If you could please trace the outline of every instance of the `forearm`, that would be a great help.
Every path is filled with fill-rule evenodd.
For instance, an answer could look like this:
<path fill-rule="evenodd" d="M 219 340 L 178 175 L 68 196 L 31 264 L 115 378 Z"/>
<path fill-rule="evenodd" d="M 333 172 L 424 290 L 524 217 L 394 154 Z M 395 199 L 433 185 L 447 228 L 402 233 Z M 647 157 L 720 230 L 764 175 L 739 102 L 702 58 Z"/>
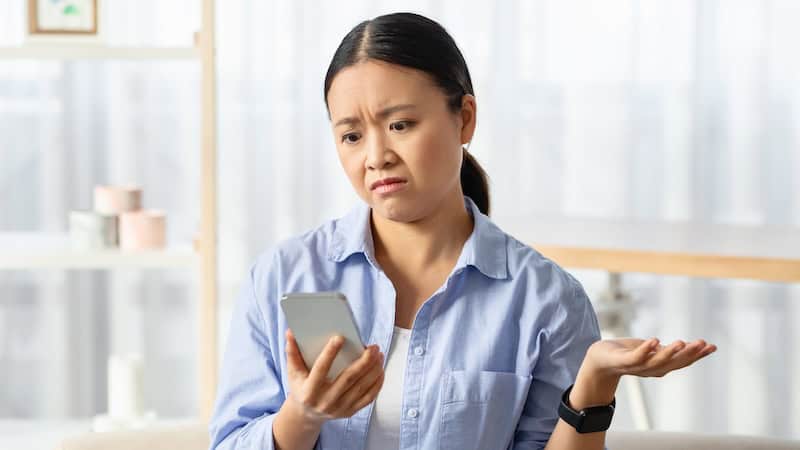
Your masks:
<path fill-rule="evenodd" d="M 578 373 L 574 386 L 570 394 L 569 402 L 574 409 L 579 410 L 592 406 L 605 405 L 609 404 L 614 398 L 619 381 L 619 376 L 605 376 L 598 375 L 590 369 L 582 366 Z M 546 450 L 604 450 L 606 432 L 579 433 L 570 425 L 559 419 L 545 449 Z"/>
<path fill-rule="evenodd" d="M 320 434 L 322 423 L 305 417 L 302 413 L 291 400 L 287 399 L 277 413 L 273 423 L 273 437 L 276 450 L 312 450 Z"/>

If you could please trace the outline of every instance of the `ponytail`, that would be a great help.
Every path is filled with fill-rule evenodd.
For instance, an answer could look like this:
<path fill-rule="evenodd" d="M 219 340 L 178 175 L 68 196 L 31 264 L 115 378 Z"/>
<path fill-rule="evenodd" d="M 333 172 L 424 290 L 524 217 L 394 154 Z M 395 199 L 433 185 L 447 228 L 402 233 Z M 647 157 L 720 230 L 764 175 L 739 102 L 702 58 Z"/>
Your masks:
<path fill-rule="evenodd" d="M 474 157 L 463 148 L 463 157 L 460 175 L 460 180 L 463 193 L 474 201 L 482 213 L 488 216 L 490 211 L 490 205 L 488 179 L 487 174 Z"/>

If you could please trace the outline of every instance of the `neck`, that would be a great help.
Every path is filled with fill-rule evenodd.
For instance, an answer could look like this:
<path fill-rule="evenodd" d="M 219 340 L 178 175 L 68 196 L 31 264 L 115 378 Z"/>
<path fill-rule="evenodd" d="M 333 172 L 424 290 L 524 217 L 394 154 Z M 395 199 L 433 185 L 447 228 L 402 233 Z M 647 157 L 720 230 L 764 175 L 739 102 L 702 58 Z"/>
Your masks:
<path fill-rule="evenodd" d="M 461 252 L 464 244 L 472 232 L 474 224 L 472 218 L 465 208 L 463 197 L 459 192 L 434 209 L 433 213 L 417 221 L 407 223 L 388 220 L 371 212 L 371 222 L 376 258 L 384 266 L 390 265 L 396 267 L 413 267 L 417 270 L 441 264 L 454 264 Z"/>

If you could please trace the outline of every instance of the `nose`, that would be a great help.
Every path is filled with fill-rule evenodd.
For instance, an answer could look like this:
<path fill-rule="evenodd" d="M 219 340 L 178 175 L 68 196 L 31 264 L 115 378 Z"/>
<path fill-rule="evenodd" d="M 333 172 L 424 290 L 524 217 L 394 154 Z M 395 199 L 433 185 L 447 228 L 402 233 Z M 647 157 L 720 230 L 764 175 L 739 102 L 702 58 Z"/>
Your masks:
<path fill-rule="evenodd" d="M 390 166 L 396 162 L 396 155 L 391 149 L 387 148 L 385 137 L 378 133 L 374 133 L 367 144 L 367 154 L 365 160 L 365 165 L 368 170 L 380 170 Z"/>

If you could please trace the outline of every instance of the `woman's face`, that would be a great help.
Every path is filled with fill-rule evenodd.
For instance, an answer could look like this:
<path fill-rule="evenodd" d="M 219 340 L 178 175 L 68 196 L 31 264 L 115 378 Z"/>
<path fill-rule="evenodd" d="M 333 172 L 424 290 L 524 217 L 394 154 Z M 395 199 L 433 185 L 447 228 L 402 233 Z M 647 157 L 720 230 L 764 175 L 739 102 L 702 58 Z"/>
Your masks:
<path fill-rule="evenodd" d="M 431 215 L 445 200 L 455 196 L 461 203 L 460 169 L 462 161 L 462 145 L 471 139 L 475 124 L 475 101 L 472 95 L 464 95 L 461 113 L 454 113 L 447 107 L 447 99 L 443 92 L 425 72 L 375 60 L 367 60 L 341 70 L 334 78 L 327 96 L 332 126 L 340 161 L 358 195 L 372 207 L 373 211 L 388 219 L 405 222 L 415 221 Z"/>

